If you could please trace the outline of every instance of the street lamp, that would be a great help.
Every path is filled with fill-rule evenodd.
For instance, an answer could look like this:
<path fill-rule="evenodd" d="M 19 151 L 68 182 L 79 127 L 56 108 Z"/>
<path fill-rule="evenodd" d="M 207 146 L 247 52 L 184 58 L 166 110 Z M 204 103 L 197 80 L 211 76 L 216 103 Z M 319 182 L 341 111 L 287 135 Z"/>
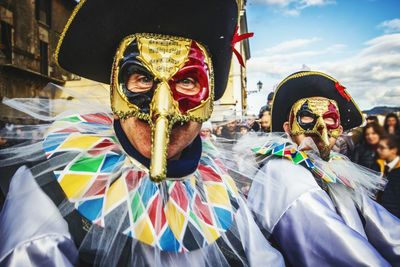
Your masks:
<path fill-rule="evenodd" d="M 258 81 L 257 84 L 257 89 L 252 90 L 248 90 L 247 93 L 250 94 L 261 92 L 259 91 L 262 89 L 263 83 L 260 81 Z"/>
<path fill-rule="evenodd" d="M 262 88 L 263 84 L 261 81 L 260 81 L 258 81 L 257 86 L 259 92 Z"/>

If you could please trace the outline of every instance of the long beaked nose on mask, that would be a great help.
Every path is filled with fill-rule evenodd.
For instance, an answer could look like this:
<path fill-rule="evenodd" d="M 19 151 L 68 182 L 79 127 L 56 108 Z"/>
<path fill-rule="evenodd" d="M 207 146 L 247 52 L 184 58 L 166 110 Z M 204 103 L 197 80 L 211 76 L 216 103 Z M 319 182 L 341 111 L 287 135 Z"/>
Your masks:
<path fill-rule="evenodd" d="M 321 139 L 326 147 L 329 147 L 330 144 L 328 130 L 322 117 L 319 117 L 317 120 L 316 125 L 317 126 L 315 126 L 319 134 Z"/>
<path fill-rule="evenodd" d="M 178 114 L 169 86 L 166 82 L 161 82 L 155 90 L 154 96 L 150 108 L 150 115 L 153 125 L 151 135 L 152 133 L 151 165 L 150 163 L 150 179 L 155 182 L 159 182 L 166 178 L 167 151 L 171 130 L 174 122 Z"/>

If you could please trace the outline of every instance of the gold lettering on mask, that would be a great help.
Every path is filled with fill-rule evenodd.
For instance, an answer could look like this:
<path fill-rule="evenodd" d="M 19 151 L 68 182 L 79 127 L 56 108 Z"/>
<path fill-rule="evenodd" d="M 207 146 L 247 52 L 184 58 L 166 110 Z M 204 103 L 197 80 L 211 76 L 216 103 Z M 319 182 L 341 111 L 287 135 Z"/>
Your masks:
<path fill-rule="evenodd" d="M 309 109 L 315 114 L 321 116 L 325 113 L 329 111 L 329 105 L 332 104 L 338 109 L 338 107 L 335 101 L 333 100 L 321 97 L 312 97 L 303 99 L 298 100 L 293 106 L 292 109 L 295 115 L 299 111 L 305 102 L 307 102 L 308 106 Z"/>
<path fill-rule="evenodd" d="M 191 42 L 190 40 L 178 39 L 156 39 L 150 36 L 150 37 L 141 36 L 137 38 L 140 54 L 139 58 L 143 61 L 156 77 L 156 78 L 167 81 L 184 65 L 187 60 Z"/>
<path fill-rule="evenodd" d="M 309 108 L 316 114 L 320 115 L 321 116 L 326 112 L 328 111 L 328 107 L 329 103 L 330 103 L 328 99 L 314 98 L 310 98 L 308 101 Z"/>

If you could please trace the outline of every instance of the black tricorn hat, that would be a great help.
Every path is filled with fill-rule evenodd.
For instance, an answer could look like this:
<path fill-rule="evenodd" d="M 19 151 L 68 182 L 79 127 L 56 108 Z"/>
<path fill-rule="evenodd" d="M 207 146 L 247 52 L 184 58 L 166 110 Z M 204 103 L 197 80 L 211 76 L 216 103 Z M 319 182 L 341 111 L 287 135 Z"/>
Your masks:
<path fill-rule="evenodd" d="M 66 70 L 89 79 L 109 84 L 114 56 L 119 44 L 126 36 L 137 33 L 152 33 L 184 37 L 197 41 L 206 47 L 211 56 L 214 70 L 215 100 L 219 99 L 224 93 L 228 78 L 232 53 L 232 40 L 238 20 L 238 9 L 236 0 L 203 0 L 199 1 L 189 0 L 119 0 L 113 2 L 109 0 L 81 0 L 71 16 L 61 36 L 55 55 L 57 63 Z"/>
<path fill-rule="evenodd" d="M 345 131 L 360 126 L 363 122 L 363 117 L 361 111 L 342 85 L 336 80 L 328 75 L 321 72 L 309 71 L 301 71 L 290 75 L 281 82 L 276 89 L 272 106 L 271 117 L 271 129 L 275 132 L 283 132 L 283 123 L 288 121 L 290 111 L 294 103 L 303 98 L 316 97 L 324 97 L 330 99 L 335 100 L 338 105 L 342 126 Z"/>

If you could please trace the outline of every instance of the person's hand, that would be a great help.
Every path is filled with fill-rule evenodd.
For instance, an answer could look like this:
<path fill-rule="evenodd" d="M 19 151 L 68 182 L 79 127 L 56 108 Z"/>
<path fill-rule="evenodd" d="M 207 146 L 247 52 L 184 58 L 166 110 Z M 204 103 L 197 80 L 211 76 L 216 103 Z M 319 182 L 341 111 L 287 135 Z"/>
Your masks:
<path fill-rule="evenodd" d="M 7 140 L 4 138 L 0 137 L 0 146 L 1 146 L 7 143 Z"/>
<path fill-rule="evenodd" d="M 246 186 L 241 187 L 241 192 L 247 197 L 250 190 L 250 185 L 246 185 Z"/>

